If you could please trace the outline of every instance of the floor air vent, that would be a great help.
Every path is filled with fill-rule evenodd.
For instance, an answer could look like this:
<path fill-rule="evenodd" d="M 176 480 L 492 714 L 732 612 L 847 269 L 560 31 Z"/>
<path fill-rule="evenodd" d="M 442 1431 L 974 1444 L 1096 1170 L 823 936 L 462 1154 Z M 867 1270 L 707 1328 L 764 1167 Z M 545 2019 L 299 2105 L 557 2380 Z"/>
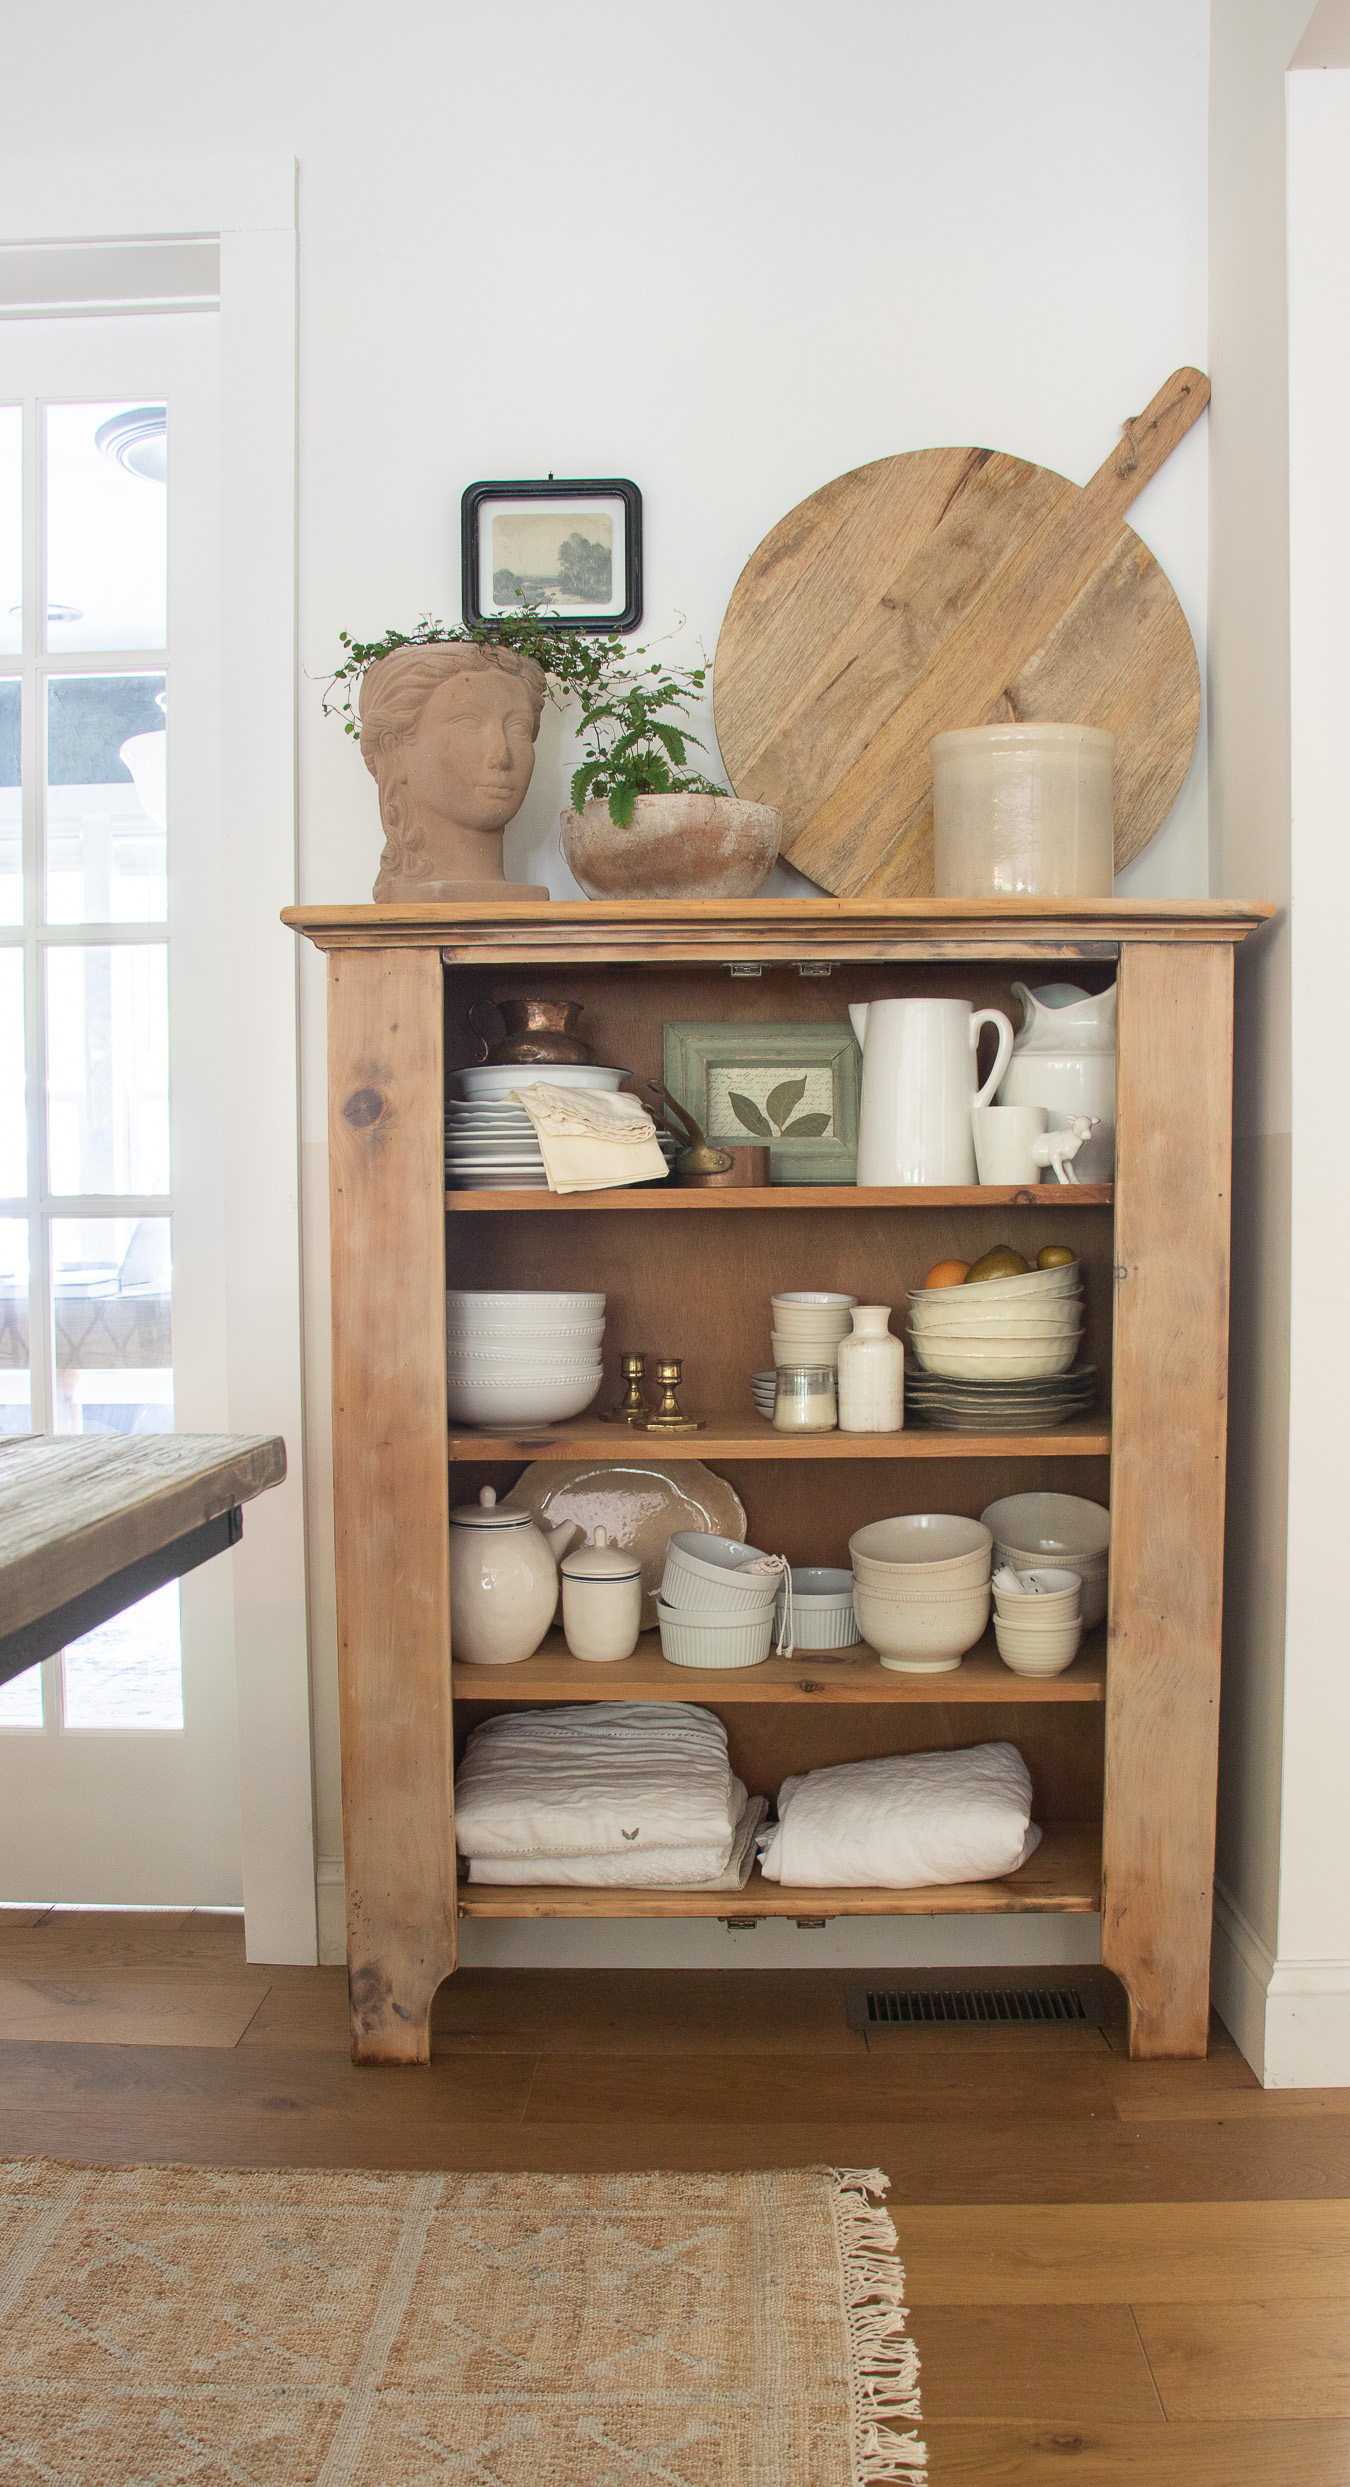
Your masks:
<path fill-rule="evenodd" d="M 1105 2016 L 1102 1996 L 1091 1986 L 1022 1986 L 1003 1988 L 908 1988 L 858 1987 L 846 1991 L 848 2025 L 866 2032 L 934 2025 L 1023 2026 L 1103 2024 Z"/>

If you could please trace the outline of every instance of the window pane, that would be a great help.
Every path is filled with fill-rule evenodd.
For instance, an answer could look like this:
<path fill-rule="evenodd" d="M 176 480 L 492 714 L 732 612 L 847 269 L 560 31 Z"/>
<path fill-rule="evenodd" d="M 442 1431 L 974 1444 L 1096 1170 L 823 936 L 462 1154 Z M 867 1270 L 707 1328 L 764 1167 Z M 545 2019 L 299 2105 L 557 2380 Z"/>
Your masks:
<path fill-rule="evenodd" d="M 0 947 L 0 1197 L 21 1198 L 28 1192 L 25 1092 L 24 966 L 22 949 L 16 944 Z"/>
<path fill-rule="evenodd" d="M 31 1429 L 30 1402 L 29 1295 L 28 1226 L 25 1219 L 0 1219 L 0 1436 L 24 1433 Z"/>
<path fill-rule="evenodd" d="M 168 1099 L 167 952 L 163 944 L 49 948 L 46 955 L 48 998 L 48 1181 L 55 1194 L 167 1193 L 169 1186 Z"/>
<path fill-rule="evenodd" d="M 22 415 L 20 407 L 0 407 L 0 652 L 16 654 L 22 647 Z"/>
<path fill-rule="evenodd" d="M 165 806 L 166 746 L 164 674 L 61 677 L 49 682 L 46 830 L 48 920 L 55 923 L 156 921 L 166 917 Z"/>
<path fill-rule="evenodd" d="M 46 440 L 48 648 L 54 652 L 161 648 L 166 641 L 166 550 L 165 407 L 105 404 L 50 405 L 46 411 Z"/>
<path fill-rule="evenodd" d="M 56 1375 L 55 1431 L 66 1433 L 141 1433 L 173 1430 L 170 1223 L 165 1217 L 137 1220 L 53 1219 L 51 1233 Z"/>
<path fill-rule="evenodd" d="M 42 1665 L 38 1663 L 0 1687 L 0 1730 L 7 1728 L 42 1728 L 43 1721 Z"/>
<path fill-rule="evenodd" d="M 178 1582 L 172 1581 L 66 1648 L 63 1657 L 63 1723 L 66 1729 L 182 1729 L 183 1713 Z"/>
<path fill-rule="evenodd" d="M 21 779 L 21 688 L 17 679 L 0 679 L 0 924 L 20 924 L 23 919 Z"/>

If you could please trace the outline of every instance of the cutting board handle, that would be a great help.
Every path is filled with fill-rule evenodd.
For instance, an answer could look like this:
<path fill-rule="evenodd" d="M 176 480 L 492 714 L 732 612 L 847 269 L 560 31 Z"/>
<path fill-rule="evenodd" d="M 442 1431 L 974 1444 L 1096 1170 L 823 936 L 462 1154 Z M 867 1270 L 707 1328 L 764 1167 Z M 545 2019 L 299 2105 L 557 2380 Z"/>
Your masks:
<path fill-rule="evenodd" d="M 1121 440 L 1084 489 L 1095 512 L 1122 517 L 1147 482 L 1151 480 L 1209 402 L 1210 386 L 1207 376 L 1193 367 L 1183 367 L 1171 375 L 1142 414 L 1126 420 Z"/>

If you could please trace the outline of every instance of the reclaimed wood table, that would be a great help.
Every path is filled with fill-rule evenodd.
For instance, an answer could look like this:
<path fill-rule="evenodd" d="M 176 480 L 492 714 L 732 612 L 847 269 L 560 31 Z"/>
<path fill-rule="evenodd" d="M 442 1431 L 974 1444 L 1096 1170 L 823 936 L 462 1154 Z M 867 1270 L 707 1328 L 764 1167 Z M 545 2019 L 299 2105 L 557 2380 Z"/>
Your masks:
<path fill-rule="evenodd" d="M 243 1503 L 285 1479 L 285 1443 L 277 1436 L 157 1434 L 138 1436 L 19 1436 L 0 1446 L 0 1682 L 8 1681 L 150 1593 L 240 1541 Z"/>

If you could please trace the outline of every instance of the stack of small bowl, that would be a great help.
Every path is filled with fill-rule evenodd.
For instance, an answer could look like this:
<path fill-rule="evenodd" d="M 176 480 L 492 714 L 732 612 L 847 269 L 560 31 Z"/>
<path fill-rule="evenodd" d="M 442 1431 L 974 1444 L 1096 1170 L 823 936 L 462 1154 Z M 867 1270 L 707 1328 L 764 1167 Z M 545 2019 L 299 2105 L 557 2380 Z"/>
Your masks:
<path fill-rule="evenodd" d="M 1021 1573 L 1047 1565 L 1075 1574 L 1082 1583 L 1082 1622 L 1085 1630 L 1103 1621 L 1107 1611 L 1110 1525 L 1109 1509 L 1086 1498 L 1056 1492 L 1031 1492 L 1000 1499 L 986 1508 L 980 1517 L 994 1534 L 994 1568 L 1008 1567 Z"/>
<path fill-rule="evenodd" d="M 605 1299 L 604 1293 L 447 1290 L 448 1411 L 451 1421 L 492 1428 L 552 1424 L 585 1411 L 601 1386 Z"/>
<path fill-rule="evenodd" d="M 861 1528 L 849 1541 L 853 1569 L 855 1615 L 864 1640 L 877 1650 L 882 1666 L 894 1671 L 927 1674 L 954 1670 L 987 1629 L 990 1607 L 991 1531 L 984 1524 L 955 1515 L 922 1513 L 880 1520 Z"/>
<path fill-rule="evenodd" d="M 699 1531 L 679 1531 L 670 1537 L 658 1604 L 658 1617 L 663 1655 L 678 1666 L 715 1670 L 740 1669 L 767 1659 L 774 1632 L 775 1602 L 782 1578 L 782 1563 L 743 1542 Z"/>
<path fill-rule="evenodd" d="M 1060 1267 L 939 1288 L 915 1289 L 910 1296 L 910 1337 L 918 1367 L 906 1395 L 916 1414 L 960 1428 L 973 1422 L 1004 1430 L 1027 1430 L 1057 1423 L 1091 1405 L 1096 1381 L 1090 1368 L 1074 1368 L 1082 1331 L 1082 1281 L 1077 1261 Z"/>
<path fill-rule="evenodd" d="M 839 1341 L 851 1331 L 853 1306 L 859 1301 L 855 1296 L 837 1293 L 799 1292 L 772 1296 L 773 1333 L 772 1344 L 775 1367 L 837 1368 Z"/>
<path fill-rule="evenodd" d="M 751 1375 L 751 1390 L 756 1412 L 764 1418 L 771 1421 L 773 1417 L 776 1394 L 776 1370 Z"/>
<path fill-rule="evenodd" d="M 1050 1678 L 1064 1671 L 1077 1655 L 1083 1627 L 1080 1605 L 1082 1585 L 1076 1573 L 1057 1569 L 1037 1569 L 1021 1572 L 1002 1567 L 992 1578 L 995 1607 L 994 1630 L 1001 1658 L 1013 1673 L 1028 1678 Z"/>

